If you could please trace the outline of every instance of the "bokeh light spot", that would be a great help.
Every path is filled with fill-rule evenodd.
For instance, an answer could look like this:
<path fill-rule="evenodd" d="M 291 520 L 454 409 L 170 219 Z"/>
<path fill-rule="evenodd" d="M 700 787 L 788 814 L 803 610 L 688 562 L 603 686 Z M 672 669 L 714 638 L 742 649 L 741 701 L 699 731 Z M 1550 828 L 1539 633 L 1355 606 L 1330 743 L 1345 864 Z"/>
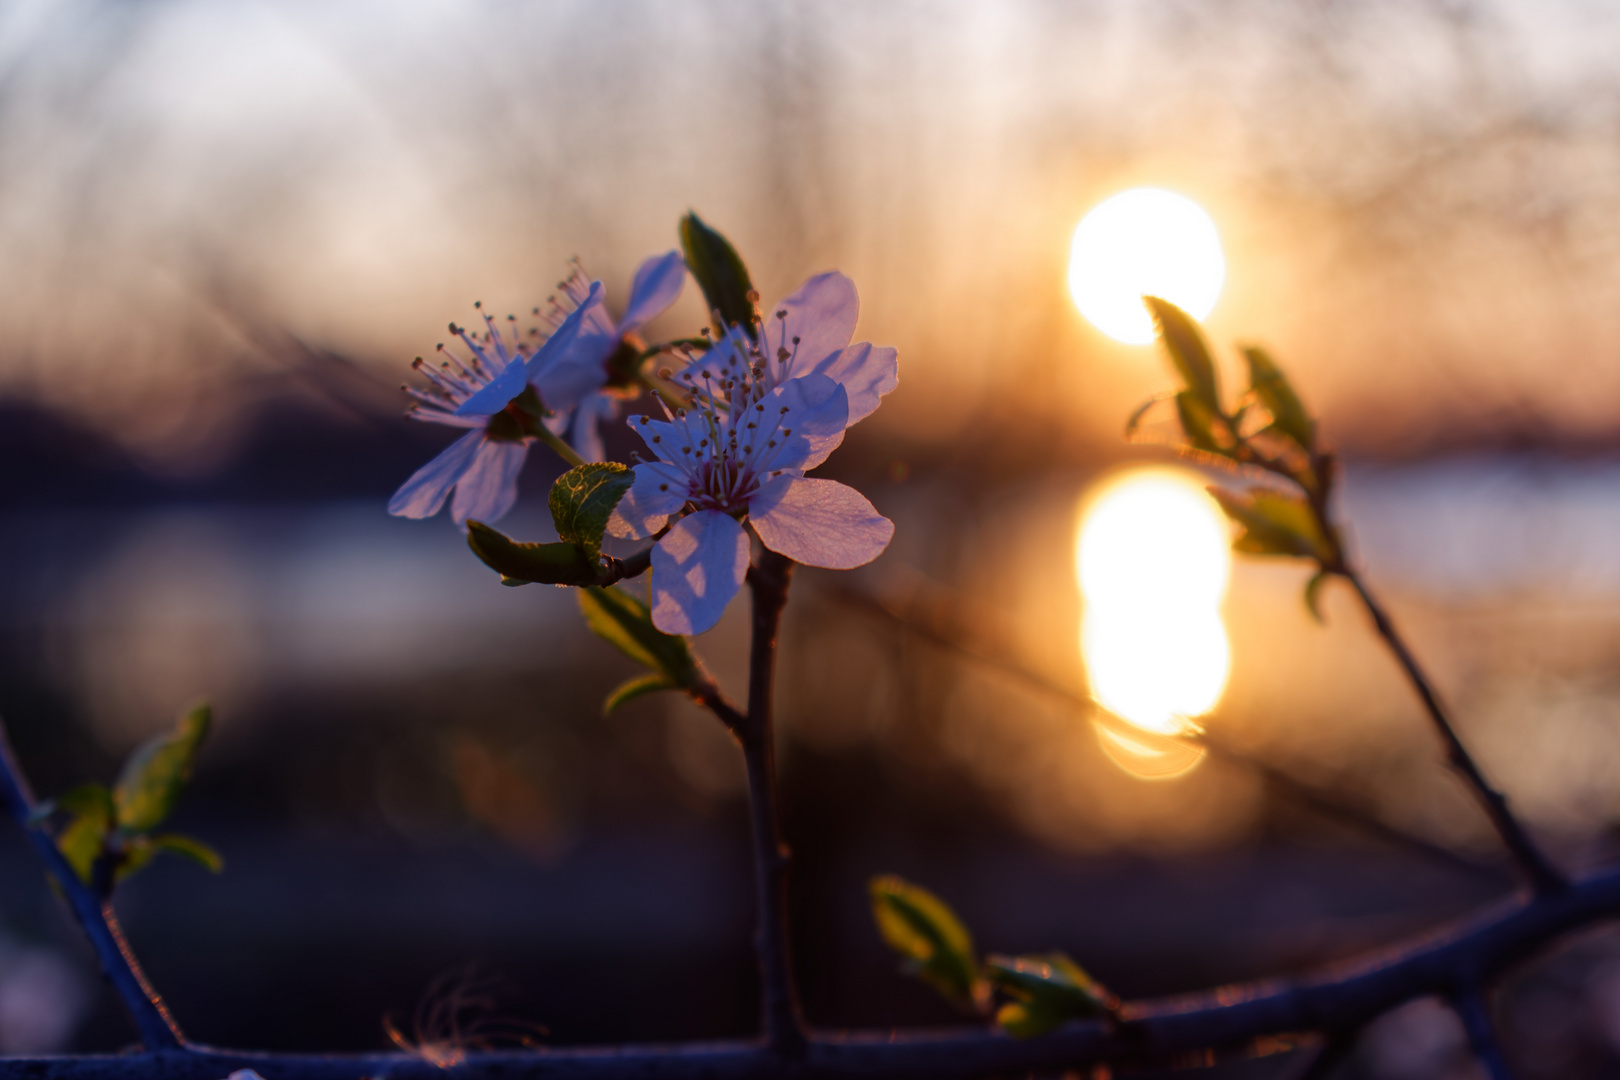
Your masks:
<path fill-rule="evenodd" d="M 1210 314 L 1225 281 L 1226 263 L 1215 223 L 1199 205 L 1184 196 L 1158 188 L 1136 188 L 1111 197 L 1086 214 L 1073 234 L 1068 278 L 1072 299 L 1086 319 L 1108 336 L 1128 344 L 1148 344 L 1154 340 L 1153 324 L 1140 298 L 1151 294 L 1171 301 L 1199 320 Z"/>
<path fill-rule="evenodd" d="M 1160 777 L 1187 771 L 1200 755 L 1171 754 L 1162 741 L 1190 731 L 1194 719 L 1217 705 L 1231 669 L 1230 647 L 1219 609 L 1230 574 L 1229 529 L 1218 506 L 1194 477 L 1178 469 L 1156 468 L 1130 470 L 1084 501 L 1076 545 L 1076 572 L 1084 604 L 1080 643 L 1093 697 L 1103 709 L 1131 725 L 1135 732 L 1112 725 L 1098 732 L 1110 757 L 1138 775 Z"/>

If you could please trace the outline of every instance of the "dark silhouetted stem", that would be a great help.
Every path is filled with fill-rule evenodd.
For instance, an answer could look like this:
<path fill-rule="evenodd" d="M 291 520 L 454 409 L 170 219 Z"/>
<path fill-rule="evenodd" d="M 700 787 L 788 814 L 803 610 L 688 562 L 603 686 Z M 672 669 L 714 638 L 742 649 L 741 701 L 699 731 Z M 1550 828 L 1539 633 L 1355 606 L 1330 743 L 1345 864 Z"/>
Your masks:
<path fill-rule="evenodd" d="M 1470 988 L 1453 996 L 1453 1005 L 1463 1023 L 1472 1049 L 1477 1059 L 1491 1080 L 1513 1080 L 1513 1076 L 1502 1053 L 1486 1001 L 1478 988 Z"/>
<path fill-rule="evenodd" d="M 1419 696 L 1446 748 L 1448 762 L 1473 790 L 1499 836 L 1531 885 L 1539 893 L 1555 893 L 1568 887 L 1567 879 L 1550 863 L 1509 809 L 1505 796 L 1491 787 L 1462 743 L 1429 682 L 1387 614 L 1355 571 L 1341 570 L 1356 590 L 1373 621 L 1377 632 L 1395 657 Z"/>
<path fill-rule="evenodd" d="M 104 974 L 123 1002 L 146 1049 L 157 1052 L 184 1050 L 183 1038 L 164 1003 L 144 975 L 117 922 L 110 900 L 105 901 L 78 877 L 43 824 L 33 820 L 34 796 L 7 737 L 4 724 L 0 721 L 0 800 L 22 829 L 51 876 L 97 956 Z"/>
<path fill-rule="evenodd" d="M 1269 978 L 1191 994 L 1125 1003 L 1117 1020 L 1081 1021 L 1036 1038 L 1016 1039 L 985 1027 L 940 1031 L 876 1031 L 825 1033 L 803 1039 L 803 1057 L 789 1057 L 774 1046 L 748 1041 L 651 1046 L 565 1047 L 503 1052 L 469 1052 L 453 1071 L 458 1080 L 968 1080 L 983 1077 L 1058 1073 L 1099 1062 L 1133 1062 L 1215 1047 L 1242 1054 L 1259 1037 L 1314 1031 L 1352 1031 L 1414 997 L 1454 995 L 1459 985 L 1486 984 L 1506 969 L 1522 962 L 1564 935 L 1620 917 L 1620 871 L 1610 871 L 1555 893 L 1506 903 L 1456 926 L 1339 966 L 1289 978 Z M 385 1075 L 394 1080 L 431 1080 L 448 1075 L 431 1057 L 406 1054 L 261 1054 L 196 1047 L 186 1054 L 0 1060 L 0 1077 L 34 1080 L 218 1080 L 235 1069 L 252 1068 L 272 1080 L 354 1080 Z"/>
<path fill-rule="evenodd" d="M 790 856 L 782 837 L 776 786 L 773 711 L 777 634 L 794 566 L 791 561 L 766 549 L 747 577 L 753 596 L 752 635 L 747 720 L 741 735 L 748 775 L 758 914 L 756 948 L 762 986 L 763 1025 L 769 1045 L 782 1056 L 798 1058 L 805 1053 L 806 1035 L 793 979 L 788 930 L 787 880 Z"/>

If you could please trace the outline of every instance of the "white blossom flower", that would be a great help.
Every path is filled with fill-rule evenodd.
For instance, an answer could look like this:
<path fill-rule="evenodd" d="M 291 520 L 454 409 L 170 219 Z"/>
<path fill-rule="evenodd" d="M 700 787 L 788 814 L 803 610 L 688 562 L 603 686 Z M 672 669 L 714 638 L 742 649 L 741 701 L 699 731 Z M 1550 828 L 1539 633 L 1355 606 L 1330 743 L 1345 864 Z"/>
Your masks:
<path fill-rule="evenodd" d="M 539 418 L 538 400 L 527 410 L 517 401 L 527 386 L 526 354 L 513 342 L 509 343 L 490 316 L 483 315 L 487 329 L 481 340 L 453 323 L 450 328 L 466 345 L 471 355 L 466 360 L 441 345 L 438 350 L 445 358 L 436 369 L 419 358 L 413 366 L 430 381 L 427 390 L 406 389 L 418 402 L 408 414 L 413 419 L 470 430 L 410 477 L 388 503 L 389 514 L 418 519 L 435 515 L 454 489 L 450 515 L 459 527 L 470 519 L 492 522 L 505 515 L 516 500 L 517 478 L 527 455 L 533 423 Z"/>
<path fill-rule="evenodd" d="M 466 360 L 439 346 L 446 359 L 436 369 L 418 360 L 415 365 L 430 381 L 427 390 L 406 389 L 419 403 L 408 415 L 415 419 L 471 430 L 410 477 L 389 502 L 390 514 L 422 519 L 436 514 L 453 491 L 450 514 L 459 527 L 470 519 L 492 522 L 505 515 L 516 501 L 518 477 L 540 422 L 557 435 L 570 434 L 575 449 L 588 461 L 603 457 L 598 424 L 616 413 L 617 402 L 609 389 L 608 362 L 627 337 L 675 302 L 684 284 L 685 268 L 678 251 L 644 260 L 633 280 L 630 302 L 617 327 L 602 307 L 606 291 L 599 280 L 588 284 L 577 267 L 545 309 L 533 312 L 547 325 L 528 332 L 540 341 L 533 350 L 514 333 L 509 343 L 491 317 L 483 313 L 486 333 L 476 336 L 453 324 L 451 328 L 471 354 Z"/>
<path fill-rule="evenodd" d="M 766 361 L 764 373 L 755 380 L 768 389 L 790 379 L 814 373 L 825 375 L 844 387 L 849 397 L 849 424 L 853 425 L 874 412 L 883 397 L 897 386 L 897 351 L 891 347 L 876 347 L 867 342 L 850 344 L 858 318 L 859 302 L 854 283 L 841 272 L 832 271 L 809 278 L 797 291 L 774 307 L 763 321 L 763 343 L 743 328 L 729 327 L 714 347 L 687 366 L 688 374 L 705 367 L 725 378 Z"/>
<path fill-rule="evenodd" d="M 633 417 L 630 424 L 659 460 L 636 465 L 634 482 L 616 509 L 608 531 L 622 537 L 650 537 L 685 510 L 652 549 L 652 620 L 665 633 L 696 634 L 711 628 L 740 588 L 750 560 L 744 519 L 766 547 L 801 564 L 850 569 L 876 559 L 892 538 L 893 526 L 858 491 L 835 481 L 804 477 L 840 444 L 851 417 L 848 386 L 817 370 L 788 379 L 772 372 L 756 348 L 741 347 L 720 357 L 727 362 L 723 372 L 697 361 L 680 377 L 692 393 L 689 409 L 665 410 L 667 420 Z M 850 365 L 847 374 L 858 387 L 883 385 L 860 367 L 878 350 L 867 348 L 861 360 Z M 821 333 L 814 319 L 805 319 L 800 338 L 830 341 L 838 335 Z M 844 329 L 835 350 L 843 350 L 851 329 Z M 752 363 L 737 363 L 735 357 L 753 354 Z"/>

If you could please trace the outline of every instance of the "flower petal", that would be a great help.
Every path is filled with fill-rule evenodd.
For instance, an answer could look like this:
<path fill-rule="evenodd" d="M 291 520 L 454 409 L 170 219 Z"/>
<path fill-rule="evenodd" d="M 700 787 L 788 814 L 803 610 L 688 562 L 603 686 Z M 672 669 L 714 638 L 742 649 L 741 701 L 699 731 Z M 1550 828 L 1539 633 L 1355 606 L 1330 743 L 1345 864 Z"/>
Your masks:
<path fill-rule="evenodd" d="M 600 431 L 600 423 L 615 417 L 618 411 L 618 400 L 605 394 L 589 393 L 581 400 L 574 413 L 571 424 L 570 441 L 576 452 L 587 462 L 597 462 L 605 460 L 605 453 Z"/>
<path fill-rule="evenodd" d="M 897 365 L 897 350 L 892 347 L 876 347 L 866 341 L 849 346 L 820 364 L 814 370 L 826 375 L 845 387 L 849 397 L 848 425 L 852 426 L 875 411 L 882 397 L 896 388 L 898 382 Z"/>
<path fill-rule="evenodd" d="M 805 565 L 848 570 L 871 561 L 885 550 L 895 530 L 892 522 L 878 513 L 869 501 L 856 490 L 836 481 L 782 476 L 766 482 L 750 501 L 749 520 L 767 548 Z"/>
<path fill-rule="evenodd" d="M 670 515 L 681 509 L 689 497 L 690 483 L 685 473 L 676 466 L 660 462 L 638 464 L 634 467 L 635 479 L 610 516 L 606 530 L 612 536 L 623 538 L 641 538 L 649 536 L 661 529 Z"/>
<path fill-rule="evenodd" d="M 605 293 L 601 281 L 592 283 L 588 296 L 527 361 L 528 381 L 536 387 L 546 408 L 557 411 L 572 408 L 588 393 L 600 387 L 606 380 L 605 361 L 616 345 L 618 339 L 602 306 Z"/>
<path fill-rule="evenodd" d="M 743 582 L 749 564 L 749 542 L 746 532 L 731 516 L 717 511 L 699 511 L 680 520 L 652 550 L 652 621 L 659 630 L 672 634 L 697 634 L 714 627 Z"/>
<path fill-rule="evenodd" d="M 526 366 L 520 358 L 516 358 L 488 383 L 465 400 L 455 411 L 454 415 L 458 417 L 490 416 L 500 411 L 522 392 L 528 381 Z"/>
<path fill-rule="evenodd" d="M 750 458 L 759 474 L 783 469 L 808 470 L 823 462 L 842 441 L 847 424 L 848 398 L 844 387 L 823 375 L 813 374 L 787 381 L 762 398 L 758 412 L 768 445 L 756 448 Z M 772 438 L 779 444 L 775 449 L 768 446 Z"/>
<path fill-rule="evenodd" d="M 464 526 L 469 519 L 489 523 L 499 520 L 511 509 L 517 499 L 517 479 L 527 455 L 527 445 L 520 442 L 486 440 L 457 484 L 451 504 L 451 516 L 458 526 Z"/>
<path fill-rule="evenodd" d="M 401 486 L 388 503 L 388 512 L 392 515 L 415 519 L 431 517 L 439 511 L 451 489 L 468 469 L 485 438 L 483 430 L 463 435 L 416 472 Z"/>
<path fill-rule="evenodd" d="M 796 292 L 772 309 L 764 312 L 768 362 L 779 379 L 800 376 L 815 370 L 826 360 L 843 350 L 851 341 L 858 317 L 859 303 L 853 282 L 840 272 L 832 271 L 810 278 Z M 780 348 L 787 348 L 792 358 L 783 371 L 776 366 Z M 777 319 L 776 311 L 786 311 L 785 319 Z M 792 339 L 796 336 L 800 339 L 796 345 Z"/>
<path fill-rule="evenodd" d="M 650 258 L 642 263 L 635 274 L 627 307 L 620 322 L 620 335 L 630 333 L 671 306 L 681 293 L 686 278 L 686 268 L 680 252 L 675 250 L 662 255 Z"/>

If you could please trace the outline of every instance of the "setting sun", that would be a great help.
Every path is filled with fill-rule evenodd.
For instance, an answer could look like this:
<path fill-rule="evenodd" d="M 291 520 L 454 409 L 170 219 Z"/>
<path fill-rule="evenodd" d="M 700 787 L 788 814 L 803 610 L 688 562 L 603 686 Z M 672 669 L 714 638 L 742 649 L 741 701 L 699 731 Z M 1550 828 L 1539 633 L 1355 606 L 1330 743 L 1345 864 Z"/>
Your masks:
<path fill-rule="evenodd" d="M 1088 212 L 1074 231 L 1069 268 L 1069 287 L 1074 302 L 1086 319 L 1108 336 L 1128 344 L 1150 344 L 1154 338 L 1153 324 L 1141 301 L 1143 295 L 1161 296 L 1201 320 L 1212 310 L 1224 285 L 1226 264 L 1217 230 L 1209 215 L 1190 198 L 1157 188 L 1136 188 L 1111 197 Z"/>
<path fill-rule="evenodd" d="M 1225 686 L 1232 657 L 1219 609 L 1230 573 L 1229 531 L 1221 511 L 1190 473 L 1158 467 L 1132 470 L 1108 484 L 1085 504 L 1076 545 L 1076 572 L 1084 602 L 1081 645 L 1093 697 L 1106 710 L 1145 734 L 1163 737 L 1185 733 L 1194 719 L 1215 707 Z M 1117 731 L 1105 746 L 1117 762 L 1125 742 Z"/>

